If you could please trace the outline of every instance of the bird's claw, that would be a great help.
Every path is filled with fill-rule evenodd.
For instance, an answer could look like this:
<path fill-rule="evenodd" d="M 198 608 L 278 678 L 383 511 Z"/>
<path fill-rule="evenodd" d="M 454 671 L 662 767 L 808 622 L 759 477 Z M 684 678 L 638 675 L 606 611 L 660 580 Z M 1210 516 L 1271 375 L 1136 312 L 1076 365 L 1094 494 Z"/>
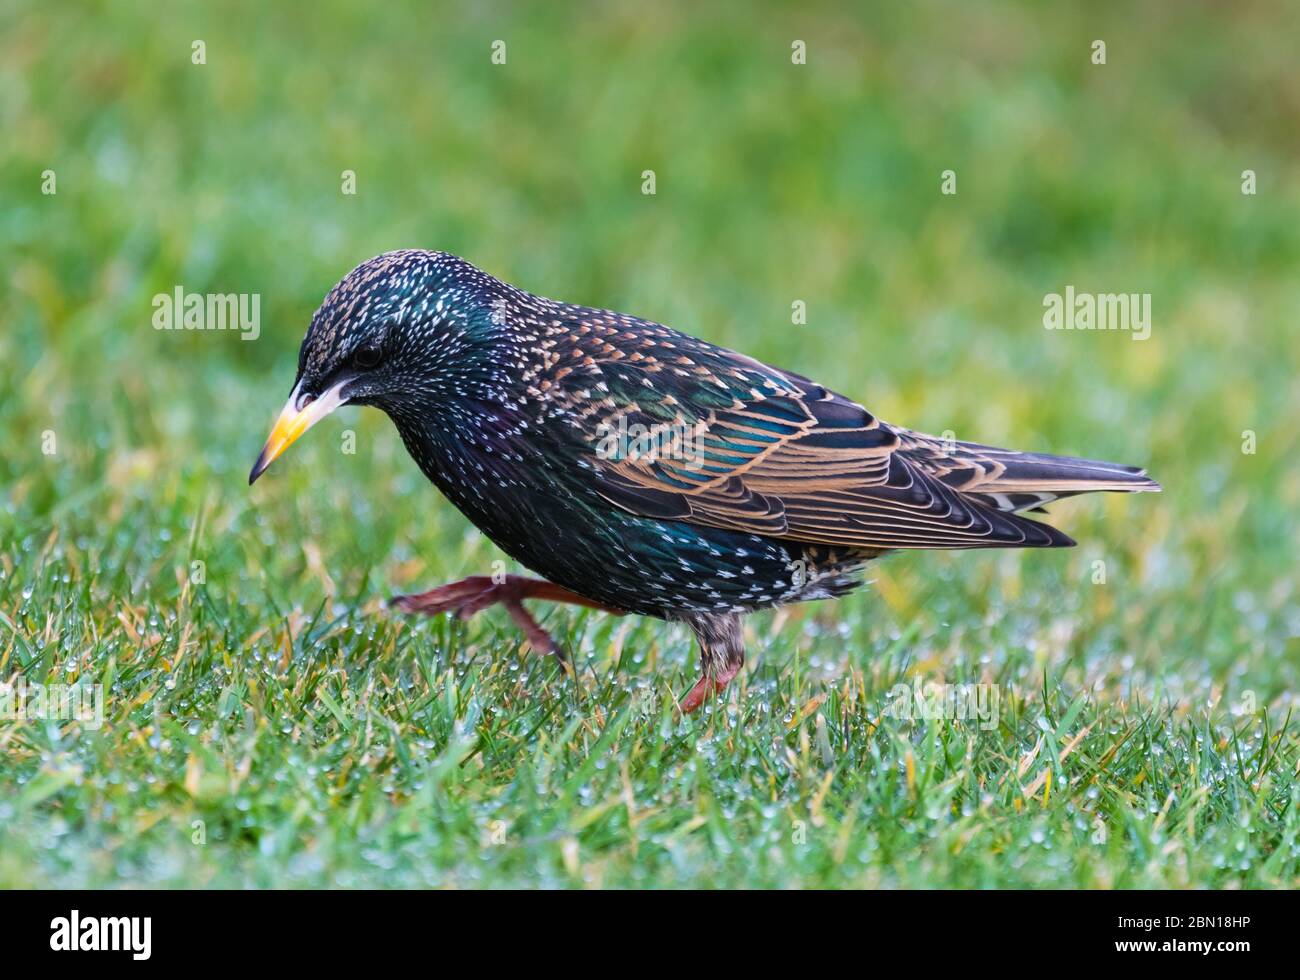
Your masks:
<path fill-rule="evenodd" d="M 711 697 L 722 693 L 739 669 L 738 664 L 735 668 L 729 667 L 716 677 L 712 677 L 707 674 L 701 677 L 682 699 L 678 708 L 685 714 L 693 713 Z"/>
<path fill-rule="evenodd" d="M 421 593 L 395 596 L 389 602 L 391 607 L 410 614 L 436 615 L 445 612 L 452 613 L 462 620 L 468 620 L 476 613 L 494 604 L 501 604 L 524 633 L 532 647 L 539 652 L 553 654 L 563 663 L 566 659 L 565 652 L 537 622 L 523 606 L 521 600 L 530 593 L 531 580 L 516 576 L 507 576 L 505 581 L 497 581 L 485 576 L 475 576 Z"/>

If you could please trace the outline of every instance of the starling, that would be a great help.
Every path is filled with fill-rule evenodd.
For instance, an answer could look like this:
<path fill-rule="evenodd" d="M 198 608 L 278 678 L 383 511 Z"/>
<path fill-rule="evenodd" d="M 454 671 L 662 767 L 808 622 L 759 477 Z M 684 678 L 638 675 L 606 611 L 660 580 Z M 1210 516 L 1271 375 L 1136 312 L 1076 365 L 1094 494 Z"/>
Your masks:
<path fill-rule="evenodd" d="M 688 712 L 725 687 L 743 665 L 742 615 L 756 610 L 841 595 L 859 586 L 864 563 L 898 549 L 1068 547 L 1075 542 L 1055 528 L 1021 515 L 1056 499 L 1090 491 L 1159 491 L 1142 469 L 1078 458 L 1014 451 L 926 435 L 885 423 L 854 401 L 808 379 L 637 317 L 553 301 L 510 286 L 449 253 L 403 249 L 361 263 L 332 288 L 313 317 L 301 347 L 293 390 L 249 476 L 252 483 L 298 436 L 342 404 L 371 405 L 386 411 L 419 468 L 459 510 L 508 555 L 540 576 L 475 577 L 392 601 L 403 612 L 466 616 L 501 603 L 538 651 L 564 654 L 524 607 L 524 599 L 540 599 L 685 622 L 699 639 L 702 675 L 680 704 Z"/>

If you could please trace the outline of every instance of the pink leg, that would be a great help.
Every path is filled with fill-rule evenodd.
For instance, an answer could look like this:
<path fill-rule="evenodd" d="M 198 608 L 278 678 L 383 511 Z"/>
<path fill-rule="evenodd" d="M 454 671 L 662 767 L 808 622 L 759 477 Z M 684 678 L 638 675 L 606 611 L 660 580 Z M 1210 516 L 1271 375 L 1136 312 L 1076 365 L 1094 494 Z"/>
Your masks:
<path fill-rule="evenodd" d="M 684 713 L 691 713 L 698 709 L 711 696 L 722 693 L 739 670 L 740 665 L 726 668 L 719 677 L 702 676 L 683 698 L 679 706 Z"/>
<path fill-rule="evenodd" d="M 623 611 L 600 603 L 547 581 L 524 576 L 508 575 L 498 582 L 487 576 L 473 576 L 423 593 L 395 596 L 389 604 L 405 612 L 432 615 L 450 611 L 464 620 L 493 604 L 501 604 L 524 633 L 533 649 L 554 654 L 563 661 L 565 657 L 562 649 L 521 604 L 524 598 L 535 598 L 578 605 L 621 615 Z"/>
<path fill-rule="evenodd" d="M 722 692 L 743 666 L 744 654 L 740 615 L 735 613 L 693 613 L 683 617 L 695 633 L 700 646 L 702 676 L 680 702 L 680 710 L 686 714 L 695 711 L 710 697 Z"/>

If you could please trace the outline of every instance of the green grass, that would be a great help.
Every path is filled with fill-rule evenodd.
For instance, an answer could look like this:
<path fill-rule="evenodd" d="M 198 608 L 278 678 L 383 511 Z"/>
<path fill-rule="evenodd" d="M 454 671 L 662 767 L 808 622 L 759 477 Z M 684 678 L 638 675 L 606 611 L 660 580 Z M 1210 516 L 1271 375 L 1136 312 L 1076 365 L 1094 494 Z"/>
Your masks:
<path fill-rule="evenodd" d="M 1300 100 L 1280 3 L 1221 13 L 1211 6 L 900 5 L 852 19 L 831 3 L 761 12 L 612 4 L 593 11 L 494 7 L 413 11 L 321 2 L 309 18 L 287 7 L 91 3 L 78 15 L 27 2 L 0 13 L 0 243 L 6 266 L 0 289 L 0 678 L 104 685 L 104 726 L 0 718 L 0 885 L 909 886 L 1294 887 L 1300 877 L 1300 742 L 1292 716 L 1300 674 L 1300 614 L 1295 569 L 1300 503 L 1300 347 L 1294 340 L 1300 297 Z M 683 721 L 670 708 L 697 670 L 689 633 L 661 623 L 537 607 L 575 653 L 575 677 L 525 650 L 505 615 L 407 622 L 384 610 L 386 596 L 488 571 L 501 556 L 425 483 L 384 417 L 350 408 L 316 429 L 250 490 L 245 475 L 290 385 L 301 332 L 327 288 L 360 259 L 407 245 L 447 249 L 544 295 L 640 313 L 820 379 L 894 422 L 980 441 L 1142 463 L 1167 487 L 1163 496 L 1087 498 L 1054 506 L 1054 520 L 1082 544 L 1070 553 L 900 554 L 876 566 L 860 594 L 750 619 L 748 667 L 719 707 Z M 1152 293 L 1153 336 L 1044 331 L 1042 296 L 1065 288 Z M 262 337 L 152 330 L 150 297 L 175 288 L 262 295 Z M 1000 697 L 998 725 L 890 717 L 890 689 L 917 681 L 990 684 Z M 1088 64 L 1092 39 L 1108 40 L 1108 64 Z M 957 171 L 958 195 L 939 195 L 939 172 Z M 808 65 L 789 64 L 794 38 L 808 41 Z M 357 171 L 358 195 L 339 194 L 342 170 Z M 1242 170 L 1257 171 L 1259 194 L 1240 194 Z M 790 325 L 793 300 L 808 303 L 808 325 Z M 207 65 L 190 64 L 192 40 L 207 41 Z M 642 170 L 656 170 L 657 195 L 640 194 Z M 489 63 L 496 38 L 508 41 L 507 65 Z M 58 194 L 40 194 L 43 170 L 56 171 Z"/>

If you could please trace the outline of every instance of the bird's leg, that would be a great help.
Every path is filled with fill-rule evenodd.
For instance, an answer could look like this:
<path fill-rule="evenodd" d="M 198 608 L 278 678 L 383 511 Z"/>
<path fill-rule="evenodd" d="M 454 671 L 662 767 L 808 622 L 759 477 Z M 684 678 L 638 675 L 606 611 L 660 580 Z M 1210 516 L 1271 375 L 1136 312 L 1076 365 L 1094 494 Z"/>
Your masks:
<path fill-rule="evenodd" d="M 700 644 L 703 675 L 680 702 L 680 709 L 687 714 L 695 711 L 711 696 L 721 693 L 742 667 L 744 660 L 743 639 L 740 616 L 734 613 L 720 614 L 690 614 L 684 619 L 693 629 Z"/>
<path fill-rule="evenodd" d="M 405 612 L 432 615 L 450 611 L 464 620 L 490 605 L 501 604 L 524 633 L 533 649 L 546 653 L 553 653 L 563 662 L 566 658 L 563 650 L 537 622 L 522 604 L 522 599 L 533 598 L 573 604 L 621 615 L 624 611 L 600 603 L 545 580 L 516 575 L 507 575 L 499 581 L 487 576 L 473 576 L 423 593 L 395 596 L 389 604 Z"/>

